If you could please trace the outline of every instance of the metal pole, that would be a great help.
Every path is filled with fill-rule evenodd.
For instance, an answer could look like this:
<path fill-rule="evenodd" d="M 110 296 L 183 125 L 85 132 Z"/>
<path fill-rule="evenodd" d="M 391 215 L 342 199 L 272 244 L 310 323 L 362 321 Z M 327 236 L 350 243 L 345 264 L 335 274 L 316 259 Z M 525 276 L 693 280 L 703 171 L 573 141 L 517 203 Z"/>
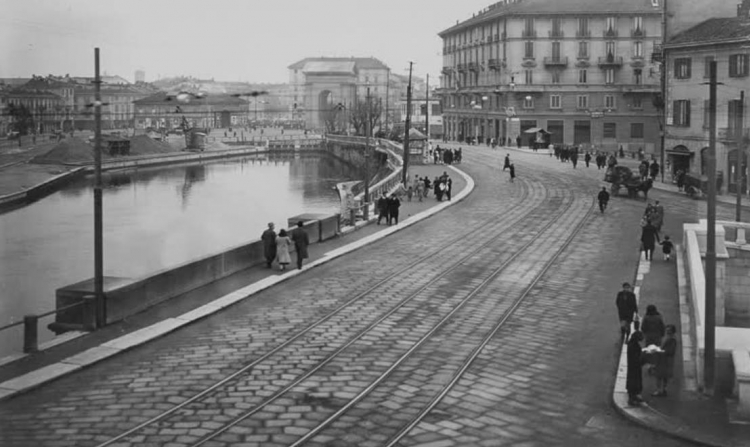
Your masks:
<path fill-rule="evenodd" d="M 430 134 L 429 121 L 429 74 L 427 74 L 426 77 L 426 101 L 425 99 L 426 105 L 425 126 L 428 145 L 429 145 Z"/>
<path fill-rule="evenodd" d="M 385 122 L 384 126 L 386 138 L 389 138 L 388 130 L 389 98 L 390 73 L 390 70 L 388 70 L 386 76 L 386 97 L 385 118 Z"/>
<path fill-rule="evenodd" d="M 370 104 L 370 88 L 368 84 L 367 88 L 366 101 L 366 108 L 365 135 L 366 139 L 365 154 L 364 153 L 365 159 L 364 200 L 363 219 L 367 222 L 369 219 L 369 209 L 370 199 L 369 182 L 370 172 L 369 168 L 370 148 L 370 134 L 371 128 L 370 121 L 371 117 Z"/>
<path fill-rule="evenodd" d="M 704 368 L 705 390 L 708 394 L 713 394 L 715 371 L 715 335 L 716 311 L 715 307 L 716 297 L 716 260 L 715 241 L 716 233 L 715 229 L 716 221 L 716 92 L 717 81 L 716 61 L 711 61 L 710 66 L 709 99 L 709 145 L 707 161 L 708 183 L 707 224 L 706 259 L 705 292 L 705 333 Z"/>
<path fill-rule="evenodd" d="M 743 163 L 744 159 L 743 140 L 744 103 L 744 90 L 740 92 L 739 117 L 737 120 L 736 134 L 737 146 L 737 159 L 736 182 L 736 191 L 737 195 L 736 200 L 736 221 L 741 223 L 741 199 L 744 176 L 744 168 Z"/>
<path fill-rule="evenodd" d="M 407 106 L 405 124 L 404 151 L 403 163 L 402 180 L 405 187 L 407 184 L 408 176 L 409 154 L 409 132 L 411 125 L 410 113 L 411 109 L 412 80 L 412 72 L 413 62 L 410 62 L 409 79 L 407 89 Z"/>
<path fill-rule="evenodd" d="M 95 290 L 97 315 L 97 327 L 104 327 L 106 317 L 103 290 L 103 217 L 102 194 L 101 159 L 101 90 L 100 67 L 100 59 L 99 48 L 95 48 L 95 100 L 94 104 L 95 110 L 95 148 L 94 152 L 95 174 L 94 197 L 94 236 Z"/>
<path fill-rule="evenodd" d="M 662 23 L 661 61 L 661 74 L 660 78 L 661 84 L 662 106 L 660 121 L 660 156 L 661 178 L 661 182 L 664 183 L 665 165 L 665 146 L 666 118 L 667 114 L 666 109 L 666 71 L 668 68 L 666 60 L 666 51 L 665 47 L 667 40 L 667 0 L 663 0 Z"/>

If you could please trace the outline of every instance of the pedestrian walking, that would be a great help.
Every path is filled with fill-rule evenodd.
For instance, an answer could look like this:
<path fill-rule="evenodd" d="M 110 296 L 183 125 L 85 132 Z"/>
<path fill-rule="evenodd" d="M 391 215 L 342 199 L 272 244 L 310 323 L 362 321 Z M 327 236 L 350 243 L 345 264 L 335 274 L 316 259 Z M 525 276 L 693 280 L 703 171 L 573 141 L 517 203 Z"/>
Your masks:
<path fill-rule="evenodd" d="M 588 168 L 592 157 L 591 158 L 591 154 L 587 151 L 585 154 L 584 159 L 586 167 Z"/>
<path fill-rule="evenodd" d="M 394 194 L 395 195 L 391 195 L 388 201 L 388 207 L 389 217 L 388 221 L 389 225 L 393 223 L 397 225 L 399 216 L 399 208 L 401 203 L 398 197 Z"/>
<path fill-rule="evenodd" d="M 637 301 L 629 283 L 626 282 L 622 284 L 622 289 L 616 296 L 616 304 L 620 326 L 620 330 L 623 341 L 627 341 L 630 334 L 630 328 L 638 311 Z"/>
<path fill-rule="evenodd" d="M 606 187 L 602 187 L 602 190 L 598 193 L 597 198 L 599 205 L 599 206 L 601 213 L 603 213 L 607 206 L 610 198 L 610 194 L 609 193 L 606 189 Z"/>
<path fill-rule="evenodd" d="M 651 395 L 658 397 L 666 397 L 668 393 L 666 389 L 669 381 L 673 376 L 674 364 L 674 360 L 677 350 L 676 327 L 670 324 L 665 327 L 665 337 L 661 345 L 661 350 L 657 355 L 654 373 L 656 377 L 657 390 Z"/>
<path fill-rule="evenodd" d="M 642 358 L 642 348 L 640 343 L 643 338 L 642 332 L 636 330 L 629 339 L 627 345 L 627 363 L 626 388 L 628 395 L 628 405 L 635 406 L 639 406 L 643 401 L 641 395 L 643 388 L 641 356 Z"/>
<path fill-rule="evenodd" d="M 415 192 L 420 203 L 423 201 L 423 197 L 425 197 L 425 182 L 421 179 L 417 179 L 415 182 L 416 186 L 416 190 Z"/>
<path fill-rule="evenodd" d="M 652 224 L 650 220 L 646 220 L 646 224 L 642 227 L 641 242 L 641 248 L 645 255 L 645 260 L 652 260 L 654 248 L 656 243 L 659 239 L 657 229 Z"/>
<path fill-rule="evenodd" d="M 388 200 L 384 192 L 377 201 L 378 217 L 377 221 L 377 225 L 380 225 L 381 220 L 385 218 L 386 224 L 389 222 L 388 213 Z"/>
<path fill-rule="evenodd" d="M 424 180 L 424 196 L 425 198 L 428 197 L 430 190 L 432 185 L 430 180 L 428 176 L 425 176 L 423 182 Z"/>
<path fill-rule="evenodd" d="M 276 239 L 276 261 L 278 262 L 280 270 L 283 271 L 285 270 L 287 265 L 291 263 L 291 259 L 290 254 L 292 248 L 291 241 L 285 229 L 281 229 Z"/>
<path fill-rule="evenodd" d="M 272 268 L 272 263 L 276 257 L 277 248 L 276 241 L 277 235 L 274 229 L 274 223 L 268 223 L 268 227 L 262 234 L 261 239 L 263 243 L 264 251 L 264 255 L 266 262 L 267 268 Z"/>
<path fill-rule="evenodd" d="M 516 177 L 514 164 L 512 162 L 509 168 L 510 170 L 510 182 L 514 182 L 514 178 Z"/>
<path fill-rule="evenodd" d="M 644 345 L 647 346 L 653 345 L 660 346 L 665 333 L 665 325 L 662 317 L 655 305 L 651 304 L 647 306 L 646 313 L 641 320 L 641 331 L 644 336 Z"/>
<path fill-rule="evenodd" d="M 448 201 L 451 201 L 452 187 L 452 180 L 449 176 L 445 181 L 445 185 L 446 187 L 444 192 Z"/>
<path fill-rule="evenodd" d="M 297 268 L 302 269 L 303 260 L 308 258 L 309 236 L 302 226 L 304 225 L 303 221 L 298 221 L 296 229 L 292 231 L 291 238 L 293 242 L 296 253 L 297 259 Z"/>
<path fill-rule="evenodd" d="M 434 194 L 438 202 L 442 201 L 443 189 L 442 185 L 442 181 L 437 177 L 436 176 L 433 182 Z"/>
<path fill-rule="evenodd" d="M 674 248 L 674 245 L 670 239 L 669 235 L 665 235 L 663 241 L 659 243 L 662 247 L 663 256 L 665 261 L 670 261 L 671 259 L 671 254 Z"/>
<path fill-rule="evenodd" d="M 509 168 L 510 168 L 511 163 L 510 162 L 509 154 L 506 154 L 504 161 L 503 170 L 504 171 Z"/>
<path fill-rule="evenodd" d="M 664 217 L 664 208 L 657 199 L 652 209 L 652 218 L 651 216 L 652 223 L 656 229 L 658 233 L 661 233 L 661 229 L 663 225 Z"/>

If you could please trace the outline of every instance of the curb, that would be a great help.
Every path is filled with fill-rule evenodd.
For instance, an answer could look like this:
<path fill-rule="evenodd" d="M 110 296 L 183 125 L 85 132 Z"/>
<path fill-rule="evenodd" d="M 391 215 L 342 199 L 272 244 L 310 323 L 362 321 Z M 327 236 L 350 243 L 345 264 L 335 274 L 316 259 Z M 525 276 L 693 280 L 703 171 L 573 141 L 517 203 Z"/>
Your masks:
<path fill-rule="evenodd" d="M 628 420 L 649 430 L 666 435 L 672 438 L 690 443 L 690 444 L 711 447 L 727 447 L 723 444 L 714 442 L 707 439 L 700 433 L 679 421 L 658 411 L 644 402 L 638 407 L 632 407 L 628 405 L 628 397 L 626 389 L 627 357 L 627 345 L 623 343 L 621 350 L 612 397 L 612 404 L 617 412 Z M 675 250 L 678 272 L 678 286 L 682 337 L 684 341 L 686 323 L 689 325 L 689 312 L 684 309 L 683 303 L 686 303 L 686 280 L 681 270 L 683 265 L 681 260 L 682 248 L 676 244 Z M 650 272 L 650 262 L 639 258 L 634 289 L 637 301 L 640 306 L 640 289 L 642 285 L 644 276 Z M 692 341 L 689 346 L 682 342 L 683 352 L 692 347 Z M 688 312 L 688 321 L 685 320 L 685 312 Z M 690 337 L 690 328 L 686 336 Z M 683 364 L 683 376 L 685 376 L 684 366 Z M 683 354 L 683 363 L 686 359 Z"/>
<path fill-rule="evenodd" d="M 130 333 L 42 368 L 0 383 L 0 402 L 13 397 L 123 352 L 144 344 L 213 314 L 227 307 L 251 297 L 255 294 L 294 277 L 306 271 L 329 262 L 335 259 L 419 222 L 465 199 L 474 189 L 475 183 L 470 176 L 452 166 L 447 167 L 463 177 L 468 185 L 450 201 L 442 202 L 438 205 L 416 214 L 397 224 L 347 245 L 327 252 L 320 258 L 304 266 L 302 270 L 291 270 L 284 274 L 265 278 L 176 317 L 170 318 Z"/>

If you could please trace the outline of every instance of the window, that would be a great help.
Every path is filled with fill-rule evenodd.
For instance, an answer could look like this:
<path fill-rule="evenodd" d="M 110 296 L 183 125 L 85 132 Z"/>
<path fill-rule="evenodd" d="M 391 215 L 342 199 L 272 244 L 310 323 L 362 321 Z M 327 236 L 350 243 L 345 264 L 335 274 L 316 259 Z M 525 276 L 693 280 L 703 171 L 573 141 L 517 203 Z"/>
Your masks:
<path fill-rule="evenodd" d="M 533 109 L 534 107 L 534 98 L 529 96 L 524 98 L 523 107 L 525 109 Z"/>
<path fill-rule="evenodd" d="M 748 76 L 748 72 L 749 54 L 734 54 L 729 56 L 729 77 L 744 77 Z"/>
<path fill-rule="evenodd" d="M 604 70 L 605 84 L 609 85 L 614 84 L 615 80 L 615 70 L 612 68 L 608 68 Z"/>
<path fill-rule="evenodd" d="M 554 41 L 556 42 L 552 42 L 552 59 L 556 61 L 561 59 L 560 58 L 561 54 L 560 49 L 560 42 Z"/>
<path fill-rule="evenodd" d="M 534 57 L 534 42 L 532 41 L 526 41 L 525 44 L 525 49 L 524 58 L 529 58 L 533 59 Z"/>
<path fill-rule="evenodd" d="M 643 42 L 641 41 L 636 41 L 634 42 L 633 53 L 633 57 L 636 58 L 642 58 L 643 56 Z"/>
<path fill-rule="evenodd" d="M 551 80 L 552 84 L 559 84 L 560 82 L 560 70 L 555 70 L 551 72 L 551 75 L 552 79 Z"/>
<path fill-rule="evenodd" d="M 588 95 L 578 95 L 577 98 L 577 108 L 580 109 L 588 109 L 589 105 L 588 99 Z"/>
<path fill-rule="evenodd" d="M 636 36 L 642 34 L 643 30 L 643 17 L 639 16 L 635 16 L 637 17 L 633 17 L 633 29 L 634 33 Z"/>
<path fill-rule="evenodd" d="M 607 17 L 606 20 L 605 35 L 608 36 L 616 36 L 617 32 L 616 29 L 617 27 L 616 22 L 616 18 L 614 17 Z"/>
<path fill-rule="evenodd" d="M 525 80 L 525 84 L 529 85 L 533 84 L 533 70 L 527 69 L 528 70 L 524 70 Z"/>
<path fill-rule="evenodd" d="M 612 122 L 607 122 L 603 123 L 603 138 L 608 139 L 615 139 L 616 137 L 616 123 Z"/>
<path fill-rule="evenodd" d="M 643 108 L 642 98 L 637 96 L 633 97 L 631 105 L 633 109 L 638 110 L 642 110 Z"/>
<path fill-rule="evenodd" d="M 578 58 L 589 58 L 588 43 L 587 41 L 580 41 L 578 44 Z"/>
<path fill-rule="evenodd" d="M 686 127 L 690 126 L 690 100 L 677 100 L 673 102 L 673 115 L 674 113 L 673 124 L 675 126 Z"/>
<path fill-rule="evenodd" d="M 550 108 L 555 109 L 560 109 L 561 107 L 561 96 L 559 95 L 551 95 L 550 98 Z"/>
<path fill-rule="evenodd" d="M 710 64 L 715 60 L 715 56 L 711 55 L 713 56 L 705 56 L 704 59 L 704 73 L 703 77 L 706 78 L 710 78 Z"/>
<path fill-rule="evenodd" d="M 589 35 L 589 29 L 588 18 L 583 17 L 578 19 L 578 29 L 577 33 L 578 37 L 588 37 Z"/>
<path fill-rule="evenodd" d="M 674 74 L 675 78 L 680 79 L 689 79 L 691 76 L 691 58 L 676 58 L 674 61 Z"/>
<path fill-rule="evenodd" d="M 612 61 L 614 60 L 615 52 L 615 42 L 613 41 L 607 41 L 605 45 L 606 50 L 605 48 L 606 56 L 608 61 Z"/>
<path fill-rule="evenodd" d="M 633 78 L 634 84 L 638 85 L 642 85 L 643 76 L 642 73 L 642 69 L 638 68 L 637 68 L 633 70 Z"/>
<path fill-rule="evenodd" d="M 523 33 L 523 37 L 533 37 L 535 36 L 534 23 L 534 19 L 532 18 L 526 18 L 525 21 L 525 27 Z"/>
<path fill-rule="evenodd" d="M 644 123 L 631 123 L 631 138 L 634 139 L 643 139 L 644 137 Z"/>
<path fill-rule="evenodd" d="M 551 37 L 562 37 L 562 32 L 561 19 L 559 18 L 553 18 L 552 21 L 552 26 Z"/>
<path fill-rule="evenodd" d="M 579 69 L 579 73 L 578 80 L 579 83 L 583 84 L 587 83 L 587 70 L 585 69 Z"/>
<path fill-rule="evenodd" d="M 604 98 L 604 104 L 605 108 L 610 109 L 614 109 L 616 106 L 615 101 L 615 97 L 612 95 L 605 95 Z"/>

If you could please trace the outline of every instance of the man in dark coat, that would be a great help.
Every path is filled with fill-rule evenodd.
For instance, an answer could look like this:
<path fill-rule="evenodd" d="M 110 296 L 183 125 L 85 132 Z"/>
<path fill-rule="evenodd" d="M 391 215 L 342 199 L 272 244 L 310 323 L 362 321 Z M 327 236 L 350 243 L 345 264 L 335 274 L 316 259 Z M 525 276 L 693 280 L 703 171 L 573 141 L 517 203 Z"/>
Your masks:
<path fill-rule="evenodd" d="M 602 187 L 602 190 L 599 192 L 597 197 L 601 213 L 603 213 L 607 206 L 608 202 L 610 198 L 610 195 L 606 189 L 606 187 Z"/>
<path fill-rule="evenodd" d="M 389 220 L 389 226 L 392 222 L 398 224 L 400 201 L 396 195 L 391 195 L 388 200 Z"/>
<path fill-rule="evenodd" d="M 652 180 L 655 180 L 660 171 L 660 167 L 658 163 L 654 160 L 649 167 L 649 173 Z"/>
<path fill-rule="evenodd" d="M 587 151 L 585 154 L 584 159 L 586 167 L 588 168 L 591 160 L 591 154 Z"/>
<path fill-rule="evenodd" d="M 503 170 L 504 171 L 509 168 L 510 168 L 510 161 L 509 154 L 506 154 L 504 161 Z"/>
<path fill-rule="evenodd" d="M 630 284 L 626 282 L 622 284 L 623 289 L 616 295 L 616 305 L 618 312 L 618 316 L 620 323 L 621 335 L 622 333 L 625 342 L 627 340 L 630 334 L 630 328 L 635 316 L 638 312 L 638 308 L 635 294 L 632 292 Z"/>
<path fill-rule="evenodd" d="M 452 180 L 449 176 L 445 182 L 446 188 L 444 192 L 448 201 L 452 200 L 451 199 L 452 189 Z"/>
<path fill-rule="evenodd" d="M 642 350 L 640 342 L 643 338 L 641 331 L 635 331 L 627 343 L 627 364 L 626 387 L 628 394 L 628 405 L 635 406 L 639 406 L 642 401 L 641 394 L 643 389 L 642 378 Z"/>
<path fill-rule="evenodd" d="M 381 219 L 385 218 L 387 224 L 389 222 L 388 213 L 388 200 L 383 193 L 377 201 L 378 216 L 377 225 L 380 225 Z"/>
<path fill-rule="evenodd" d="M 294 244 L 297 257 L 297 265 L 298 269 L 301 269 L 303 260 L 308 258 L 308 252 L 309 238 L 307 233 L 302 226 L 304 225 L 303 221 L 299 221 L 296 228 L 291 232 L 291 239 Z"/>
<path fill-rule="evenodd" d="M 651 260 L 652 258 L 656 243 L 659 240 L 657 228 L 652 224 L 650 220 L 646 220 L 646 224 L 642 229 L 641 242 L 644 253 L 645 251 L 645 256 L 646 260 Z"/>
<path fill-rule="evenodd" d="M 264 251 L 264 256 L 266 260 L 267 267 L 271 268 L 273 262 L 276 256 L 277 252 L 276 243 L 276 239 L 277 235 L 274 230 L 274 223 L 268 223 L 268 228 L 262 234 L 261 239 L 263 243 Z"/>

